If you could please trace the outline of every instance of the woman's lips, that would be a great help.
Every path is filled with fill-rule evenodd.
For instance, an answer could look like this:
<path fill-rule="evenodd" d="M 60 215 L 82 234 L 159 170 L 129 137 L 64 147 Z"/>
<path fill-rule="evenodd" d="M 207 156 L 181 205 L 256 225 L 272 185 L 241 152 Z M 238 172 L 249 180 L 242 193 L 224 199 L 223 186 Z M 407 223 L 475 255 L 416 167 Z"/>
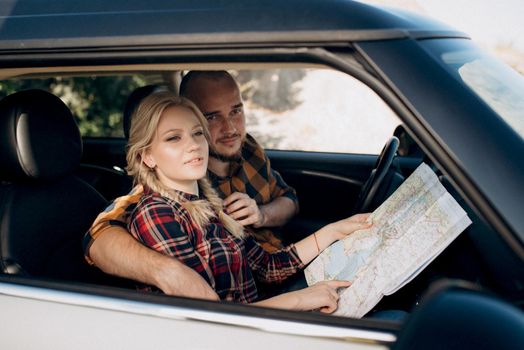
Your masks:
<path fill-rule="evenodd" d="M 195 158 L 194 158 L 186 162 L 185 163 L 185 164 L 190 165 L 199 165 L 203 163 L 203 157 L 197 157 Z"/>

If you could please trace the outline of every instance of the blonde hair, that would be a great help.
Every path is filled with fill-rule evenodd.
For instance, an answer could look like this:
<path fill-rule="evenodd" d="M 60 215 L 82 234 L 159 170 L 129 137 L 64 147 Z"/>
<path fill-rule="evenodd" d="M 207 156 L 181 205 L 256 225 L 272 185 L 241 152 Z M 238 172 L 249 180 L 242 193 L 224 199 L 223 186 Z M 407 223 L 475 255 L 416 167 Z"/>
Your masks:
<path fill-rule="evenodd" d="M 209 141 L 209 132 L 207 128 L 207 121 L 195 104 L 186 98 L 177 96 L 171 92 L 161 91 L 152 94 L 143 99 L 133 114 L 132 119 L 126 157 L 128 165 L 126 169 L 129 175 L 133 176 L 134 184 L 144 185 L 156 192 L 179 203 L 189 214 L 197 226 L 202 230 L 209 223 L 212 218 L 217 217 L 228 231 L 238 238 L 244 238 L 244 231 L 242 226 L 223 211 L 223 202 L 206 176 L 197 182 L 205 198 L 193 201 L 189 201 L 174 190 L 164 185 L 159 179 L 155 171 L 146 166 L 142 159 L 142 154 L 149 150 L 155 136 L 162 115 L 167 108 L 177 106 L 186 108 L 192 111 L 204 129 L 205 138 Z"/>

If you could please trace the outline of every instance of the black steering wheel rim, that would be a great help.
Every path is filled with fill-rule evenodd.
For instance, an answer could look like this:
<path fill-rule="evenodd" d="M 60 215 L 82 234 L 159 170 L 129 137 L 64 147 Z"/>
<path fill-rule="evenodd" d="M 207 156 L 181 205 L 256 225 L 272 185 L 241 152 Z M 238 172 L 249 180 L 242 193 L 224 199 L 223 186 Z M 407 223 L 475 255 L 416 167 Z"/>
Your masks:
<path fill-rule="evenodd" d="M 386 143 L 382 150 L 368 179 L 363 186 L 355 207 L 354 213 L 358 213 L 369 211 L 370 206 L 392 164 L 399 146 L 399 139 L 396 137 L 391 137 Z"/>

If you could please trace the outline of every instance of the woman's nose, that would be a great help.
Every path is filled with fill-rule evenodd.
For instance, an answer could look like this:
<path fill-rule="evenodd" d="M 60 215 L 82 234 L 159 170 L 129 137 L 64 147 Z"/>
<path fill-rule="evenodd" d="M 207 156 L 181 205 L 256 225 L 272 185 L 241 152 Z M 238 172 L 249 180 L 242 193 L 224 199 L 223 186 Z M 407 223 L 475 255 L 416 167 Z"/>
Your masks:
<path fill-rule="evenodd" d="M 192 136 L 188 142 L 188 148 L 187 148 L 189 152 L 196 151 L 194 150 L 199 150 L 201 147 L 201 143 L 195 138 L 193 137 Z"/>

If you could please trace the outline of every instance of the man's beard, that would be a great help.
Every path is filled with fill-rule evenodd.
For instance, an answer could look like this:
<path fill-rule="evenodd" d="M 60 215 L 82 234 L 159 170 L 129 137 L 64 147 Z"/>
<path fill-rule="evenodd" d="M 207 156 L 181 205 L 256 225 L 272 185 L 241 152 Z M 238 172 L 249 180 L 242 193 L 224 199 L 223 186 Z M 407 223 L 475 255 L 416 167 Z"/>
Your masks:
<path fill-rule="evenodd" d="M 236 153 L 232 155 L 228 155 L 220 154 L 216 152 L 210 148 L 209 152 L 209 156 L 214 158 L 222 162 L 232 162 L 239 161 L 241 158 L 241 152 L 242 146 L 239 151 Z"/>
<path fill-rule="evenodd" d="M 240 146 L 237 152 L 231 155 L 228 155 L 222 154 L 213 149 L 213 148 L 210 143 L 209 152 L 209 156 L 222 162 L 235 162 L 240 160 L 241 159 L 242 151 L 244 144 L 246 140 L 246 136 L 244 135 L 241 142 Z M 236 135 L 240 136 L 241 135 L 235 134 Z"/>

